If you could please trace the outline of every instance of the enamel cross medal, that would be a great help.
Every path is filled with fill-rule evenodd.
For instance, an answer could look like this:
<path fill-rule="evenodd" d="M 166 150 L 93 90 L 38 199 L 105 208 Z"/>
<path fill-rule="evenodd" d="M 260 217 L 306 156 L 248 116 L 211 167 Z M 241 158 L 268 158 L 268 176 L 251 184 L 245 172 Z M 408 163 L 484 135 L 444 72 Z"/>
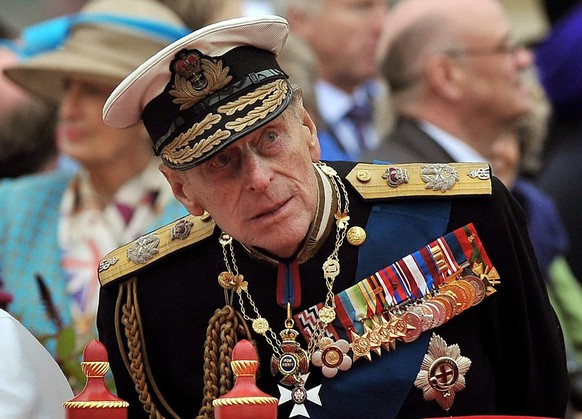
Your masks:
<path fill-rule="evenodd" d="M 292 318 L 290 305 L 288 302 L 287 309 L 287 318 L 285 322 L 285 328 L 280 334 L 282 341 L 280 348 L 282 353 L 278 356 L 274 354 L 271 360 L 271 371 L 274 376 L 278 372 L 282 374 L 282 378 L 279 382 L 285 386 L 278 385 L 280 393 L 279 405 L 292 400 L 295 405 L 291 412 L 290 417 L 301 415 L 310 418 L 305 403 L 308 401 L 321 405 L 319 394 L 321 384 L 308 391 L 305 387 L 305 383 L 309 375 L 308 371 L 309 365 L 309 357 L 307 351 L 301 348 L 299 343 L 295 341 L 299 333 L 293 327 L 295 322 Z M 291 390 L 283 386 L 293 387 Z"/>

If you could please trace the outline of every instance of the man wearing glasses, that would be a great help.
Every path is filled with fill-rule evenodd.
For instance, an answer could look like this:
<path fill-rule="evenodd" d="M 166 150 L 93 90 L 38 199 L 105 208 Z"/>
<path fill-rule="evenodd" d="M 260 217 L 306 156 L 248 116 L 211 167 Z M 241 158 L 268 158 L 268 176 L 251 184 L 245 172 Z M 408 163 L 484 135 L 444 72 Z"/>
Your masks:
<path fill-rule="evenodd" d="M 532 111 L 533 103 L 524 72 L 530 69 L 533 61 L 531 53 L 511 38 L 511 24 L 502 6 L 495 0 L 402 0 L 391 11 L 388 17 L 380 50 L 382 59 L 381 72 L 389 84 L 397 121 L 395 128 L 382 145 L 373 153 L 366 156 L 368 160 L 381 160 L 393 162 L 450 162 L 487 161 L 494 141 L 520 118 Z"/>

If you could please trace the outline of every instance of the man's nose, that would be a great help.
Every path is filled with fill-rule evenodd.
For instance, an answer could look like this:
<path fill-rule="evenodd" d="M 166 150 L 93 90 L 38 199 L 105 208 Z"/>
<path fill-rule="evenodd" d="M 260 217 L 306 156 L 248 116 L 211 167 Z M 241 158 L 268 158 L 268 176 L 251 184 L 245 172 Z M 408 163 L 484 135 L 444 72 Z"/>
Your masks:
<path fill-rule="evenodd" d="M 247 187 L 256 192 L 261 192 L 266 190 L 269 186 L 273 177 L 273 173 L 272 169 L 266 160 L 266 159 L 252 152 L 246 155 L 243 160 L 243 169 L 246 173 L 246 176 L 248 183 Z"/>

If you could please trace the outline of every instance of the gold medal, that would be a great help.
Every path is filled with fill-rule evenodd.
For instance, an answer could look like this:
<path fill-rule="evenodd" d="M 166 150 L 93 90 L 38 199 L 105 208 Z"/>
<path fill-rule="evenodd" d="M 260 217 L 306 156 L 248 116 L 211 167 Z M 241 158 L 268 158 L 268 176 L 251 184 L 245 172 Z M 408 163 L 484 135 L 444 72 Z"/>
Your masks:
<path fill-rule="evenodd" d="M 401 316 L 397 316 L 393 314 L 391 318 L 391 330 L 398 340 L 402 340 L 406 335 L 407 329 L 407 324 L 405 319 Z"/>
<path fill-rule="evenodd" d="M 415 340 L 419 337 L 422 332 L 421 327 L 421 321 L 419 316 L 415 312 L 411 311 L 407 311 L 402 315 L 403 320 L 406 325 L 405 335 L 400 339 L 404 342 L 411 342 Z"/>
<path fill-rule="evenodd" d="M 364 324 L 364 329 L 365 333 L 364 335 L 368 340 L 370 344 L 370 350 L 375 352 L 376 354 L 380 356 L 381 352 L 382 338 L 378 331 Z"/>
<path fill-rule="evenodd" d="M 475 290 L 475 300 L 473 305 L 477 305 L 484 300 L 486 293 L 486 287 L 481 279 L 474 275 L 468 275 L 461 278 L 465 281 L 471 285 Z"/>
<path fill-rule="evenodd" d="M 373 327 L 378 333 L 381 339 L 381 345 L 386 351 L 390 351 L 391 349 L 395 349 L 396 337 L 393 333 L 391 329 L 391 324 L 384 316 L 380 314 L 379 316 L 380 322 L 373 321 Z"/>
<path fill-rule="evenodd" d="M 322 368 L 322 374 L 327 378 L 333 378 L 338 372 L 338 370 L 345 371 L 351 367 L 352 363 L 352 359 L 347 354 L 350 348 L 350 344 L 346 340 L 342 339 L 334 342 L 330 337 L 323 337 L 318 344 L 319 349 L 314 352 L 311 360 L 313 364 Z"/>
<path fill-rule="evenodd" d="M 450 283 L 443 286 L 439 291 L 441 294 L 447 294 L 452 295 L 456 302 L 455 307 L 455 314 L 458 314 L 465 310 L 470 306 L 469 297 L 465 289 L 456 281 Z"/>
<path fill-rule="evenodd" d="M 351 341 L 350 347 L 353 353 L 353 362 L 354 362 L 363 357 L 371 361 L 371 353 L 370 355 L 371 346 L 369 340 L 364 336 L 358 335 L 352 328 L 351 333 L 351 337 L 352 343 Z"/>
<path fill-rule="evenodd" d="M 419 317 L 421 322 L 421 332 L 427 331 L 432 328 L 434 316 L 432 310 L 423 303 L 414 306 L 412 309 Z"/>
<path fill-rule="evenodd" d="M 474 287 L 468 282 L 460 278 L 457 282 L 461 288 L 462 287 L 466 292 L 467 298 L 467 308 L 468 308 L 474 305 L 476 298 L 476 291 Z"/>
<path fill-rule="evenodd" d="M 331 345 L 327 347 L 322 351 L 322 364 L 329 368 L 337 368 L 341 363 L 343 359 L 343 352 L 337 347 Z"/>
<path fill-rule="evenodd" d="M 455 314 L 456 306 L 457 303 L 454 297 L 448 294 L 440 293 L 431 299 L 442 303 L 445 310 L 445 322 L 449 321 Z"/>
<path fill-rule="evenodd" d="M 432 328 L 435 328 L 441 325 L 445 322 L 446 312 L 444 305 L 441 301 L 432 299 L 424 303 L 433 313 L 433 321 Z"/>

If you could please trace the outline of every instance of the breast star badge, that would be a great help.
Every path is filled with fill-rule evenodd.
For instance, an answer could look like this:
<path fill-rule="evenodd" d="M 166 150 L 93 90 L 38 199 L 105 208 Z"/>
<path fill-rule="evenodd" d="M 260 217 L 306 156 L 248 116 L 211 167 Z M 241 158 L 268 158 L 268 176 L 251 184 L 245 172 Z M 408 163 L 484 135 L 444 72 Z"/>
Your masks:
<path fill-rule="evenodd" d="M 414 383 L 416 387 L 423 391 L 424 400 L 429 401 L 435 400 L 446 412 L 451 408 L 454 401 L 456 392 L 463 390 L 465 387 L 465 375 L 471 365 L 471 359 L 460 355 L 460 347 L 456 344 L 449 346 L 443 338 L 433 333 L 430 341 L 427 353 L 422 361 L 421 368 Z"/>

